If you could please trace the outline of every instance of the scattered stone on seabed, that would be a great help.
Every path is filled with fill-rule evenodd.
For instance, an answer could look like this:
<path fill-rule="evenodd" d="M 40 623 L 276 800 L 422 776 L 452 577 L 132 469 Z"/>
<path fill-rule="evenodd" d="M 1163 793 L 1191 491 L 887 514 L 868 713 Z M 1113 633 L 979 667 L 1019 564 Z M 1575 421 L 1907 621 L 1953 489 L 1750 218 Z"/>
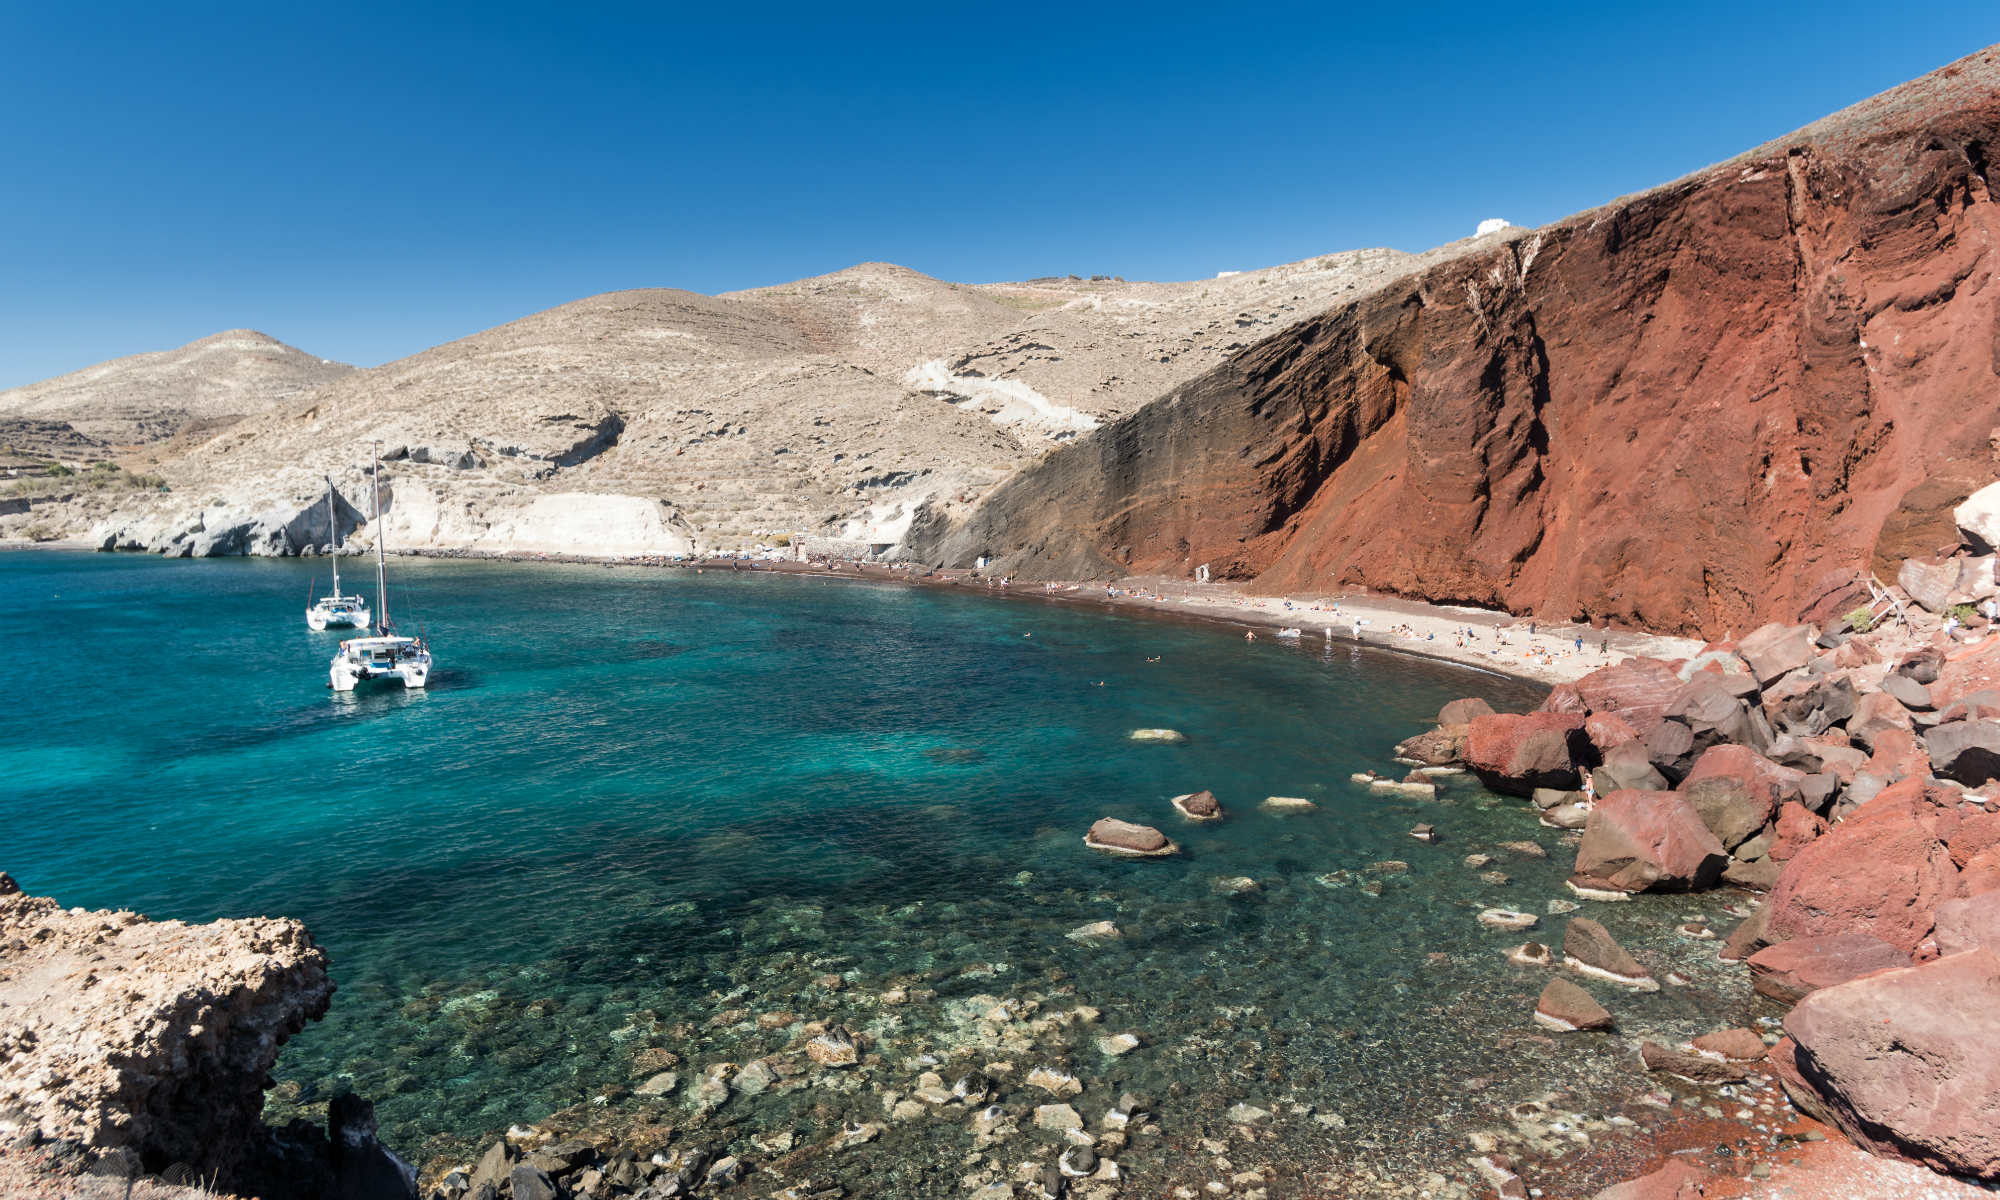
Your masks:
<path fill-rule="evenodd" d="M 1643 1041 L 1640 1048 L 1642 1061 L 1648 1072 L 1669 1074 L 1697 1084 L 1736 1082 L 1747 1077 L 1746 1064 L 1677 1051 L 1650 1041 Z"/>
<path fill-rule="evenodd" d="M 1122 936 L 1117 926 L 1109 920 L 1100 920 L 1077 927 L 1065 935 L 1067 939 L 1084 945 L 1094 946 L 1107 944 L 1117 940 Z"/>
<path fill-rule="evenodd" d="M 1531 941 L 1515 947 L 1507 952 L 1508 961 L 1517 965 L 1541 967 L 1548 967 L 1554 965 L 1554 957 L 1550 947 L 1540 943 Z"/>
<path fill-rule="evenodd" d="M 1480 912 L 1477 919 L 1481 924 L 1494 929 L 1506 931 L 1516 931 L 1532 929 L 1540 922 L 1534 914 L 1499 908 L 1489 908 Z"/>
<path fill-rule="evenodd" d="M 859 1050 L 852 1036 L 842 1029 L 837 1027 L 815 1037 L 807 1043 L 806 1052 L 813 1061 L 823 1067 L 838 1068 L 855 1065 L 859 1060 Z"/>
<path fill-rule="evenodd" d="M 1579 911 L 1581 906 L 1574 901 L 1560 898 L 1555 898 L 1548 901 L 1545 910 L 1549 915 L 1560 915 Z"/>
<path fill-rule="evenodd" d="M 1226 1115 L 1229 1120 L 1238 1124 L 1256 1126 L 1267 1124 L 1272 1120 L 1273 1114 L 1268 1110 L 1239 1101 L 1228 1109 Z"/>
<path fill-rule="evenodd" d="M 1085 845 L 1093 849 L 1117 855 L 1133 857 L 1163 857 L 1178 853 L 1178 846 L 1157 829 L 1112 818 L 1106 817 L 1098 820 L 1091 826 L 1084 839 Z"/>
<path fill-rule="evenodd" d="M 1045 1066 L 1038 1066 L 1029 1072 L 1024 1081 L 1027 1086 L 1038 1088 L 1053 1096 L 1076 1096 L 1083 1090 L 1081 1081 L 1075 1076 L 1065 1071 Z"/>
<path fill-rule="evenodd" d="M 1436 794 L 1436 786 L 1428 781 L 1395 780 L 1384 778 L 1377 778 L 1370 781 L 1369 785 L 1371 792 L 1378 794 L 1393 795 L 1414 799 L 1434 799 Z"/>
<path fill-rule="evenodd" d="M 1185 818 L 1196 821 L 1210 821 L 1219 820 L 1226 814 L 1212 792 L 1205 790 L 1174 796 L 1169 803 Z"/>
<path fill-rule="evenodd" d="M 1469 869 L 1476 870 L 1483 870 L 1491 866 L 1494 860 L 1489 854 L 1475 853 L 1465 857 L 1462 864 Z"/>
<path fill-rule="evenodd" d="M 1240 895 L 1260 891 L 1260 885 L 1253 879 L 1243 876 L 1217 877 L 1211 881 L 1211 891 L 1220 895 Z"/>
<path fill-rule="evenodd" d="M 679 1077 L 677 1073 L 670 1071 L 664 1071 L 650 1077 L 638 1085 L 634 1090 L 636 1095 L 645 1096 L 663 1096 L 671 1094 L 678 1087 Z"/>
<path fill-rule="evenodd" d="M 1534 1018 L 1538 1025 L 1562 1032 L 1611 1029 L 1614 1023 L 1611 1014 L 1583 989 L 1566 979 L 1557 978 L 1550 981 L 1540 996 Z"/>
<path fill-rule="evenodd" d="M 1142 1044 L 1140 1039 L 1132 1033 L 1126 1032 L 1098 1037 L 1096 1044 L 1099 1052 L 1110 1057 L 1118 1057 L 1137 1049 Z"/>
<path fill-rule="evenodd" d="M 1548 852 L 1539 844 L 1532 841 L 1518 840 L 1497 843 L 1498 848 L 1530 858 L 1548 858 Z"/>
<path fill-rule="evenodd" d="M 1133 730 L 1128 737 L 1133 741 L 1169 744 L 1185 744 L 1188 740 L 1187 736 L 1180 731 L 1166 728 L 1143 728 Z"/>
<path fill-rule="evenodd" d="M 1080 1131 L 1085 1127 L 1082 1119 L 1073 1107 L 1065 1103 L 1039 1105 L 1035 1110 L 1035 1127 L 1045 1130 L 1062 1133 Z"/>
<path fill-rule="evenodd" d="M 1693 940 L 1711 940 L 1715 938 L 1714 932 L 1703 921 L 1688 921 L 1676 926 L 1676 933 L 1681 937 Z"/>
<path fill-rule="evenodd" d="M 1527 1200 L 1528 1193 L 1509 1156 L 1498 1153 L 1489 1153 L 1474 1157 L 1468 1160 L 1475 1170 L 1480 1175 L 1502 1200 Z"/>
<path fill-rule="evenodd" d="M 1512 878 L 1505 873 L 1495 870 L 1480 873 L 1479 877 L 1483 883 L 1496 886 L 1508 884 Z"/>
<path fill-rule="evenodd" d="M 1769 1048 L 1761 1036 L 1751 1029 L 1738 1027 L 1701 1035 L 1692 1040 L 1690 1050 L 1697 1055 L 1731 1061 L 1756 1061 L 1765 1058 Z"/>
<path fill-rule="evenodd" d="M 1409 836 L 1418 841 L 1428 843 L 1433 843 L 1439 840 L 1439 835 L 1434 825 L 1426 824 L 1420 824 L 1409 830 Z"/>
<path fill-rule="evenodd" d="M 1265 798 L 1259 805 L 1260 809 L 1270 812 L 1303 812 L 1317 808 L 1316 803 L 1309 799 L 1301 797 L 1272 795 Z"/>
<path fill-rule="evenodd" d="M 1656 979 L 1623 948 L 1601 924 L 1593 920 L 1577 917 L 1570 920 L 1564 932 L 1564 966 L 1579 973 L 1614 982 L 1643 991 L 1656 991 L 1660 987 Z"/>

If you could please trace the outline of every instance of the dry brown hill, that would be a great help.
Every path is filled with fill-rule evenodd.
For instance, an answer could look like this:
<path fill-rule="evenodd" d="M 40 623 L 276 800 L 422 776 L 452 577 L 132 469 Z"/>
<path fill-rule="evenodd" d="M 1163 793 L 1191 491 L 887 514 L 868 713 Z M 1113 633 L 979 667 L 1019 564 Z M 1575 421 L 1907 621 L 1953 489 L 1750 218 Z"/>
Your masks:
<path fill-rule="evenodd" d="M 220 521 L 262 521 L 306 496 L 320 473 L 350 480 L 378 439 L 389 453 L 403 517 L 391 516 L 392 543 L 407 548 L 519 549 L 521 514 L 543 496 L 637 498 L 702 545 L 736 545 L 779 530 L 881 545 L 898 541 L 921 503 L 960 508 L 1053 447 L 1130 411 L 1260 337 L 1409 267 L 1414 257 L 1380 249 L 1188 283 L 1139 283 L 1100 278 L 961 286 L 879 262 L 780 286 L 714 296 L 662 289 L 616 292 L 576 301 L 373 369 L 349 372 L 242 421 L 155 468 L 175 485 L 173 494 L 120 501 L 115 522 L 79 509 L 67 523 L 102 523 L 115 544 L 205 551 L 292 543 L 212 534 Z M 637 509 L 591 502 L 592 519 L 625 523 Z M 593 544 L 642 546 L 612 535 Z"/>
<path fill-rule="evenodd" d="M 100 363 L 66 375 L 0 393 L 0 417 L 66 422 L 88 437 L 116 446 L 159 442 L 184 432 L 212 429 L 308 391 L 354 371 L 352 366 L 323 360 L 256 331 L 238 329 L 214 334 L 173 350 L 144 353 Z"/>

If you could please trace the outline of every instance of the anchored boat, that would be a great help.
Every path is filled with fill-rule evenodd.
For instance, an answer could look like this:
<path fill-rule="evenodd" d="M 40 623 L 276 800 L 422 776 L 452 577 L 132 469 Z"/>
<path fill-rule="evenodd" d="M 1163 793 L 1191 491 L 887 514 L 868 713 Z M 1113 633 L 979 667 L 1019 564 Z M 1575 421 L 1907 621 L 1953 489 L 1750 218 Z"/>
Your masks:
<path fill-rule="evenodd" d="M 425 640 L 397 635 L 388 613 L 384 539 L 379 483 L 380 463 L 378 442 L 374 461 L 372 482 L 374 515 L 372 523 L 377 561 L 377 618 L 372 636 L 344 639 L 330 664 L 330 687 L 337 692 L 352 692 L 358 684 L 372 680 L 400 680 L 406 689 L 425 688 L 433 660 Z"/>
<path fill-rule="evenodd" d="M 362 595 L 342 595 L 338 566 L 340 536 L 338 527 L 333 486 L 329 477 L 326 482 L 330 537 L 329 550 L 332 560 L 332 594 L 317 598 L 306 611 L 306 622 L 312 630 L 321 631 L 331 628 L 368 628 L 372 616 Z"/>

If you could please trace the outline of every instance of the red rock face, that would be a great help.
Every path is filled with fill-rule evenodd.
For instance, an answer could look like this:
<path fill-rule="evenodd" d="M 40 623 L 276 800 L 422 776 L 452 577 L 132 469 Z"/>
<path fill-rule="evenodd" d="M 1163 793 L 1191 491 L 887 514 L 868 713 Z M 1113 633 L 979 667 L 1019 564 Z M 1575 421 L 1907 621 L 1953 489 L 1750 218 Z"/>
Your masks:
<path fill-rule="evenodd" d="M 1813 1093 L 1809 1106 L 1819 1108 L 1854 1141 L 1878 1152 L 1902 1156 L 1942 1170 L 2000 1180 L 2000 1053 L 2000 1003 L 2000 957 L 1983 948 L 1904 970 L 1885 972 L 1812 993 L 1786 1017 L 1785 1027 L 1793 1042 L 1793 1076 L 1781 1072 L 1789 1089 L 1800 1084 Z"/>
<path fill-rule="evenodd" d="M 1763 949 L 1748 959 L 1755 992 L 1788 1005 L 1796 1002 L 1812 992 L 1880 970 L 1911 965 L 1911 955 L 1867 934 L 1857 933 L 1791 940 Z"/>
<path fill-rule="evenodd" d="M 965 522 L 934 521 L 911 543 L 919 557 L 957 566 L 985 553 L 1022 578 L 1210 570 L 1276 594 L 1361 586 L 1401 595 L 1716 636 L 1795 616 L 1825 596 L 1829 573 L 1866 567 L 1887 518 L 1928 478 L 1991 479 L 1999 289 L 1990 285 L 2000 213 L 1991 196 L 1987 147 L 2000 143 L 2000 53 L 1985 51 L 1713 169 L 1543 229 L 1471 241 L 1436 263 L 1247 348 L 1218 369 L 1047 458 L 995 491 Z"/>

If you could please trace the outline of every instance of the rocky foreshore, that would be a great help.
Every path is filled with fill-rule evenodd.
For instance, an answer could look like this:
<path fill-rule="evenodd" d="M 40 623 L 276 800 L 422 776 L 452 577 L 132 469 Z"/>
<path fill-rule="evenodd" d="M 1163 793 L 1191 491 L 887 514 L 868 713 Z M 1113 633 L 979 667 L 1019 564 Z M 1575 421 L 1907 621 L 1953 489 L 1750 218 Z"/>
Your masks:
<path fill-rule="evenodd" d="M 1990 1184 L 2000 1177 L 2000 857 L 2000 625 L 1993 621 L 1996 484 L 1958 510 L 1964 545 L 1956 552 L 1904 562 L 1896 589 L 1872 591 L 1861 577 L 1824 585 L 1807 621 L 1768 625 L 1679 660 L 1632 658 L 1555 688 L 1537 712 L 1502 714 L 1474 701 L 1448 706 L 1437 727 L 1398 746 L 1399 756 L 1420 767 L 1466 767 L 1492 790 L 1528 798 L 1545 823 L 1582 830 L 1569 889 L 1584 903 L 1731 886 L 1765 894 L 1717 950 L 1722 961 L 1743 964 L 1761 998 L 1788 1011 L 1768 1050 L 1742 1035 L 1742 1052 L 1641 1045 L 1645 1071 L 1713 1083 L 1741 1081 L 1748 1072 L 1775 1078 L 1796 1107 L 1873 1153 Z M 1571 972 L 1615 988 L 1648 984 L 1594 923 L 1574 919 L 1564 941 L 1596 949 L 1563 958 Z M 1608 1028 L 1617 1010 L 1573 986 L 1551 984 L 1536 1018 L 1555 1030 Z M 1663 1173 L 1643 1195 L 1683 1195 Z"/>
<path fill-rule="evenodd" d="M 286 919 L 223 920 L 204 925 L 148 920 L 136 913 L 66 909 L 49 898 L 24 895 L 11 877 L 0 872 L 0 1161 L 0 1182 L 24 1189 L 18 1173 L 40 1182 L 11 1195 L 86 1194 L 68 1179 L 103 1180 L 128 1190 L 138 1180 L 165 1189 L 194 1185 L 331 1200 L 391 1200 L 414 1193 L 409 1169 L 376 1143 L 369 1104 L 350 1096 L 332 1104 L 326 1131 L 305 1123 L 274 1131 L 262 1123 L 266 1087 L 283 1043 L 325 1012 L 334 990 L 326 956 L 299 922 Z"/>

